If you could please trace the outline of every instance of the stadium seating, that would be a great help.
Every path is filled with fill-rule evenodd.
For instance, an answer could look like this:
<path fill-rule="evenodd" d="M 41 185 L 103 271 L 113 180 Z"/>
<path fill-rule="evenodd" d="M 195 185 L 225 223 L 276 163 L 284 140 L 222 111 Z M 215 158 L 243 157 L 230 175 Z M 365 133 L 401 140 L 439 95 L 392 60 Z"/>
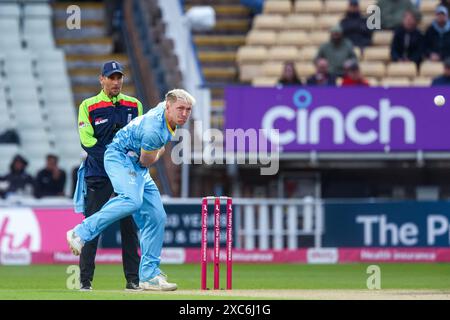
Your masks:
<path fill-rule="evenodd" d="M 291 1 L 287 0 L 266 0 L 264 3 L 264 7 L 263 9 L 264 13 L 284 14 L 288 14 L 292 12 L 292 8 Z"/>
<path fill-rule="evenodd" d="M 425 1 L 421 1 L 420 6 L 420 11 L 424 14 L 434 14 L 436 7 L 440 2 L 440 0 L 427 0 Z"/>
<path fill-rule="evenodd" d="M 388 77 L 403 77 L 412 78 L 416 76 L 417 72 L 416 64 L 412 62 L 391 62 L 387 67 L 386 73 Z"/>
<path fill-rule="evenodd" d="M 320 29 L 325 30 L 328 32 L 330 28 L 336 25 L 341 21 L 342 17 L 342 15 L 338 14 L 323 14 L 317 17 L 317 25 L 316 27 Z"/>
<path fill-rule="evenodd" d="M 381 30 L 373 33 L 372 41 L 372 45 L 377 46 L 390 46 L 393 38 L 393 32 L 389 30 Z"/>
<path fill-rule="evenodd" d="M 269 78 L 274 78 L 279 79 L 280 75 L 281 76 L 283 68 L 283 62 L 267 62 L 263 64 L 262 69 L 262 70 L 264 77 Z"/>
<path fill-rule="evenodd" d="M 259 77 L 254 83 L 266 85 L 271 82 L 270 78 L 276 75 L 275 69 L 271 69 L 274 73 L 267 71 L 265 62 L 278 62 L 278 67 L 282 61 L 293 60 L 298 63 L 312 63 L 317 53 L 319 46 L 329 40 L 329 29 L 340 22 L 344 15 L 348 6 L 348 0 L 298 0 L 294 2 L 283 0 L 266 0 L 262 14 L 256 15 L 253 21 L 252 28 L 246 37 L 245 44 L 239 48 L 236 60 L 240 71 L 245 74 L 239 77 L 241 81 L 252 83 L 252 77 Z M 362 50 L 355 48 L 355 53 L 360 62 L 363 75 L 371 80 L 370 84 L 388 85 L 393 84 L 404 85 L 408 83 L 412 85 L 423 85 L 431 82 L 432 78 L 442 73 L 443 68 L 441 63 L 424 62 L 423 67 L 418 71 L 412 63 L 402 64 L 391 63 L 390 47 L 394 34 L 392 30 L 376 30 L 373 34 L 371 46 L 367 47 Z M 423 15 L 419 26 L 423 32 L 434 19 L 434 10 L 439 1 L 435 0 L 420 1 L 420 8 Z M 376 4 L 377 0 L 360 0 L 361 13 L 366 15 L 368 6 Z"/>
<path fill-rule="evenodd" d="M 300 51 L 300 61 L 313 61 L 317 53 L 317 47 L 315 46 L 304 46 Z"/>
<path fill-rule="evenodd" d="M 296 1 L 294 7 L 294 12 L 299 13 L 318 14 L 322 12 L 323 10 L 323 2 L 320 0 L 312 0 L 308 1 Z"/>
<path fill-rule="evenodd" d="M 382 78 L 385 76 L 386 72 L 386 68 L 384 63 L 382 62 L 375 62 L 371 61 L 369 62 L 362 62 L 360 63 L 360 67 L 362 74 L 366 77 Z"/>
<path fill-rule="evenodd" d="M 246 43 L 249 45 L 256 46 L 260 45 L 269 46 L 275 45 L 277 41 L 277 33 L 273 31 L 263 31 L 256 30 L 249 32 L 247 36 L 246 37 Z"/>
<path fill-rule="evenodd" d="M 52 11 L 49 4 L 29 4 L 24 7 L 24 38 L 28 47 L 31 49 L 36 49 L 40 50 L 44 49 L 48 50 L 54 48 L 54 42 L 51 18 Z"/>
<path fill-rule="evenodd" d="M 436 77 L 440 75 L 444 72 L 444 68 L 442 64 L 443 63 L 438 62 L 426 61 L 421 64 L 420 69 L 419 76 L 422 77 Z"/>
<path fill-rule="evenodd" d="M 21 40 L 19 28 L 20 8 L 18 4 L 12 3 L 0 3 L 0 35 L 2 39 L 2 45 L 0 48 L 0 52 L 13 51 L 21 48 Z"/>
<path fill-rule="evenodd" d="M 311 75 L 315 72 L 315 67 L 313 63 L 311 62 L 299 62 L 295 64 L 295 68 L 299 76 L 304 79 Z"/>
<path fill-rule="evenodd" d="M 69 152 L 60 146 L 79 138 L 78 137 L 72 93 L 66 67 L 64 53 L 60 50 L 55 48 L 52 25 L 52 7 L 45 1 L 29 2 L 21 4 L 12 2 L 4 3 L 0 2 L 0 34 L 2 38 L 2 45 L 0 49 L 0 111 L 2 115 L 0 122 L 1 128 L 13 128 L 19 133 L 20 145 L 5 148 L 1 145 L 3 158 L 0 164 L 0 175 L 8 172 L 11 159 L 16 153 L 20 153 L 30 160 L 28 172 L 34 176 L 43 166 L 45 161 L 45 155 L 51 152 L 65 159 L 60 165 L 68 172 L 66 164 L 72 161 L 79 161 L 79 145 Z M 65 135 L 61 135 L 60 126 L 48 117 L 56 114 L 60 116 L 59 122 L 64 122 Z M 58 109 L 53 108 L 54 104 L 58 104 Z"/>
<path fill-rule="evenodd" d="M 271 87 L 277 84 L 278 82 L 279 77 L 256 77 L 252 79 L 252 85 L 258 87 Z"/>
<path fill-rule="evenodd" d="M 405 77 L 385 77 L 387 78 L 383 78 L 381 82 L 381 85 L 387 87 L 391 86 L 402 87 L 407 87 L 411 85 L 411 81 L 409 78 Z"/>
<path fill-rule="evenodd" d="M 371 47 L 365 48 L 363 55 L 363 60 L 366 61 L 381 61 L 385 63 L 389 61 L 390 61 L 390 47 L 388 46 L 382 46 L 378 47 Z"/>
<path fill-rule="evenodd" d="M 256 47 L 240 47 L 237 53 L 237 59 L 238 63 L 244 63 L 242 62 L 249 63 L 255 63 L 264 62 L 267 58 L 268 54 L 268 50 L 264 47 L 258 46 L 254 46 Z"/>
<path fill-rule="evenodd" d="M 331 1 L 326 1 L 324 6 L 325 12 L 330 13 L 337 13 L 344 14 L 348 6 L 348 1 L 346 0 L 335 0 Z"/>
<path fill-rule="evenodd" d="M 253 28 L 256 30 L 275 30 L 277 31 L 283 29 L 285 25 L 284 17 L 281 15 L 259 15 L 254 18 L 253 23 Z"/>
<path fill-rule="evenodd" d="M 310 33 L 310 44 L 318 47 L 322 44 L 326 42 L 330 39 L 330 35 L 328 31 L 314 31 Z"/>
<path fill-rule="evenodd" d="M 311 40 L 308 34 L 304 31 L 290 31 L 286 30 L 288 31 L 282 31 L 278 34 L 277 41 L 277 45 L 282 45 L 280 46 L 289 45 L 293 45 L 299 47 L 301 47 L 312 44 Z"/>
<path fill-rule="evenodd" d="M 298 49 L 294 46 L 276 46 L 269 49 L 268 54 L 268 59 L 272 61 L 295 61 L 299 59 L 299 53 Z"/>
<path fill-rule="evenodd" d="M 316 17 L 314 15 L 308 14 L 292 14 L 288 16 L 287 17 L 279 29 L 296 30 L 300 30 L 311 31 L 316 29 L 317 21 Z"/>
<path fill-rule="evenodd" d="M 427 77 L 418 77 L 413 79 L 412 84 L 414 86 L 420 86 L 427 87 L 431 85 L 432 79 Z"/>

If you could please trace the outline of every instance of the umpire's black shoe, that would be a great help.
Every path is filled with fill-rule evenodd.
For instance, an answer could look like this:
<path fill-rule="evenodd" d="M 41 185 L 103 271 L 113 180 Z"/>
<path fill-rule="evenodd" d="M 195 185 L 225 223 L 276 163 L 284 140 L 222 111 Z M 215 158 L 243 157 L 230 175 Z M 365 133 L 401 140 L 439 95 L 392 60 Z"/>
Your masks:
<path fill-rule="evenodd" d="M 126 285 L 126 289 L 124 290 L 131 292 L 136 292 L 143 291 L 143 289 L 139 286 L 140 285 L 132 282 L 128 282 Z"/>
<path fill-rule="evenodd" d="M 80 291 L 92 291 L 93 289 L 90 283 L 82 283 L 80 286 Z"/>

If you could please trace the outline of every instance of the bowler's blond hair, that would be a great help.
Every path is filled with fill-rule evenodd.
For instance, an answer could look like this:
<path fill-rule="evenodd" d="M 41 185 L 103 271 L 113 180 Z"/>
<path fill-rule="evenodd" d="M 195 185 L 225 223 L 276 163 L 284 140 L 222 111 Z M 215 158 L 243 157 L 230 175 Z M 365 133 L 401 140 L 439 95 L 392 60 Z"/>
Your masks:
<path fill-rule="evenodd" d="M 170 91 L 165 95 L 165 101 L 175 102 L 179 99 L 184 101 L 190 105 L 194 105 L 196 101 L 194 97 L 186 91 L 182 89 L 174 89 Z"/>

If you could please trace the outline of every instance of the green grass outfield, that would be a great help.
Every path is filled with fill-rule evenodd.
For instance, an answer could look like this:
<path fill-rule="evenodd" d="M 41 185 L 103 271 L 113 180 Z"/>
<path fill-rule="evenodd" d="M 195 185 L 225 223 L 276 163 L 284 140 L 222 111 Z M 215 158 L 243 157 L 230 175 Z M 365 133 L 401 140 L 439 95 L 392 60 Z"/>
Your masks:
<path fill-rule="evenodd" d="M 165 293 L 156 292 L 129 293 L 124 291 L 124 278 L 121 265 L 97 265 L 92 292 L 82 292 L 67 289 L 66 282 L 69 276 L 66 272 L 68 265 L 4 266 L 0 266 L 0 299 L 162 299 L 256 299 L 304 299 L 309 297 L 301 294 L 302 290 L 334 290 L 369 292 L 366 286 L 368 276 L 366 272 L 368 264 L 322 265 L 282 264 L 234 264 L 233 269 L 233 290 L 229 292 L 223 291 L 219 292 L 211 291 L 203 292 L 199 291 L 200 279 L 200 265 L 185 264 L 183 265 L 166 265 L 162 266 L 163 271 L 167 273 L 171 282 L 177 282 L 179 290 Z M 404 290 L 409 291 L 421 290 L 425 292 L 431 290 L 450 296 L 450 264 L 379 264 L 381 271 L 381 282 L 382 290 Z M 221 284 L 225 286 L 225 266 L 221 265 Z M 208 286 L 212 285 L 212 265 L 209 270 Z M 274 292 L 284 292 L 284 295 L 274 296 Z M 297 292 L 298 294 L 289 296 L 289 292 Z M 265 292 L 272 292 L 272 294 L 265 296 Z"/>

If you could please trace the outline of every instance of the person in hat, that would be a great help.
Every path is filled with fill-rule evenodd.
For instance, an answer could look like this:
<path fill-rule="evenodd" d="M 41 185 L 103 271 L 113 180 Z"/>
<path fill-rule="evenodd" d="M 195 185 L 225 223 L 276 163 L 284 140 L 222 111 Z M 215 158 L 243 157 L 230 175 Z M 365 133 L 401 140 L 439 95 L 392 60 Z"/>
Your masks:
<path fill-rule="evenodd" d="M 342 80 L 341 86 L 369 86 L 368 82 L 362 75 L 357 61 L 353 59 L 352 59 L 345 61 L 344 66 L 345 74 Z"/>
<path fill-rule="evenodd" d="M 332 27 L 330 31 L 330 41 L 327 42 L 321 45 L 315 58 L 316 61 L 319 58 L 324 58 L 328 61 L 329 65 L 329 71 L 331 75 L 336 76 L 342 76 L 344 71 L 343 66 L 344 62 L 349 59 L 356 59 L 353 45 L 350 40 L 343 37 L 343 31 L 341 25 L 337 25 Z"/>
<path fill-rule="evenodd" d="M 354 46 L 360 47 L 362 49 L 367 46 L 371 45 L 372 31 L 367 26 L 367 18 L 361 14 L 358 0 L 350 0 L 346 13 L 340 24 L 343 30 L 344 37 L 350 40 Z"/>
<path fill-rule="evenodd" d="M 435 13 L 435 19 L 426 31 L 425 36 L 425 42 L 424 44 L 426 57 L 432 61 L 442 61 L 449 57 L 450 57 L 450 22 L 448 18 L 448 9 L 444 6 L 437 6 Z"/>
<path fill-rule="evenodd" d="M 450 58 L 446 58 L 443 63 L 444 67 L 444 73 L 440 76 L 437 77 L 433 79 L 432 84 L 432 86 L 449 86 L 450 84 Z"/>
<path fill-rule="evenodd" d="M 2 179 L 5 185 L 5 190 L 2 191 L 4 197 L 7 198 L 13 195 L 17 195 L 32 196 L 34 187 L 34 178 L 25 171 L 28 165 L 28 161 L 23 157 L 17 153 L 12 160 L 10 166 L 10 172 L 5 176 Z"/>
<path fill-rule="evenodd" d="M 113 187 L 104 167 L 104 155 L 107 145 L 111 143 L 116 133 L 133 119 L 143 114 L 143 108 L 141 103 L 138 99 L 121 93 L 124 77 L 123 66 L 117 61 L 109 61 L 103 64 L 99 78 L 102 89 L 98 94 L 83 101 L 79 107 L 78 125 L 81 144 L 87 155 L 79 170 L 77 185 L 83 192 L 80 197 L 83 204 L 81 211 L 86 218 L 100 210 L 113 194 Z M 138 252 L 139 244 L 136 227 L 132 217 L 128 216 L 120 220 L 120 226 L 122 241 L 122 251 L 123 265 L 126 282 L 126 290 L 140 290 L 138 273 L 140 260 Z M 86 243 L 81 253 L 79 262 L 80 270 L 80 284 L 83 291 L 91 290 L 95 266 L 95 259 L 98 243 L 98 236 L 96 238 Z"/>

